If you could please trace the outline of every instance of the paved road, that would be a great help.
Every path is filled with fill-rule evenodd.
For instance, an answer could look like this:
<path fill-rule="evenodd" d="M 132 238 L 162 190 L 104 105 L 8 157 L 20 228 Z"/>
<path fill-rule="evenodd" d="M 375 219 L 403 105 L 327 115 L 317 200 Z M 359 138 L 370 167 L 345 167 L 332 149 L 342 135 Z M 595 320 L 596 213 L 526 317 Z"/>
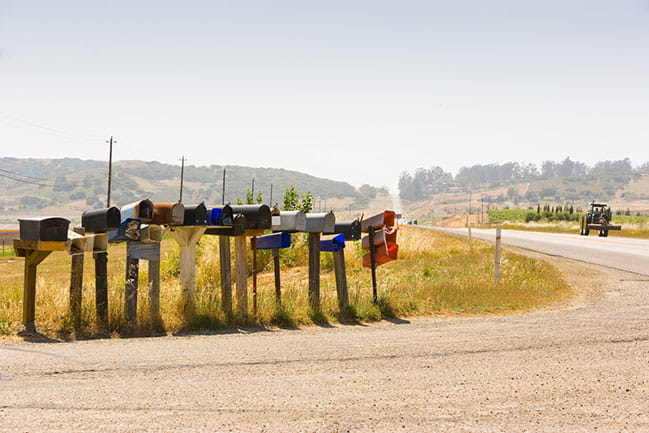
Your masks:
<path fill-rule="evenodd" d="M 502 230 L 502 243 L 504 244 L 552 255 L 610 267 L 649 276 L 649 240 L 617 237 L 609 237 L 603 238 L 596 236 L 587 237 L 576 234 L 561 234 L 507 230 Z M 476 238 L 495 242 L 495 229 L 472 229 L 472 235 Z M 467 235 L 468 229 L 456 229 L 422 226 L 428 228 L 456 234 Z"/>

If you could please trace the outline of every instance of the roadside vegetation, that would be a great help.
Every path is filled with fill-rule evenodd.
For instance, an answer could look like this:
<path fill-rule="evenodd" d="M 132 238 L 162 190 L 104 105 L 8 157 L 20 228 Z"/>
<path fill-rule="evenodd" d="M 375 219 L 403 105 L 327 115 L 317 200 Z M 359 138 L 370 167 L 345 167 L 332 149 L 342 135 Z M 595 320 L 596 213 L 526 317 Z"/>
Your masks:
<path fill-rule="evenodd" d="M 338 311 L 332 254 L 322 253 L 321 311 L 310 311 L 307 300 L 308 275 L 307 262 L 307 247 L 304 235 L 293 235 L 294 246 L 281 251 L 282 279 L 282 303 L 279 307 L 275 301 L 271 256 L 268 252 L 259 252 L 258 316 L 238 314 L 228 318 L 221 311 L 218 240 L 205 236 L 199 245 L 196 274 L 196 317 L 192 324 L 183 324 L 179 310 L 180 300 L 178 246 L 168 238 L 162 244 L 161 311 L 166 332 L 219 329 L 243 326 L 273 326 L 288 327 L 336 322 L 351 323 L 420 315 L 504 314 L 542 307 L 570 296 L 571 290 L 558 271 L 549 264 L 518 255 L 505 252 L 502 264 L 502 281 L 496 285 L 493 280 L 493 246 L 475 241 L 472 254 L 463 239 L 415 227 L 402 227 L 399 232 L 399 259 L 377 268 L 379 305 L 372 304 L 370 271 L 360 266 L 362 251 L 358 243 L 347 243 L 346 256 L 350 305 L 345 311 Z M 36 318 L 39 332 L 60 338 L 72 338 L 73 334 L 68 314 L 70 257 L 63 253 L 53 253 L 38 269 Z M 11 334 L 20 326 L 22 307 L 23 259 L 5 256 L 0 262 L 0 334 Z M 123 312 L 125 245 L 116 245 L 109 248 L 109 275 L 110 335 L 119 336 L 126 330 Z M 91 255 L 87 254 L 85 263 L 82 331 L 79 336 L 91 337 L 96 335 L 94 305 L 94 268 Z M 137 335 L 154 335 L 156 331 L 148 314 L 146 262 L 142 262 L 138 303 L 138 322 Z"/>

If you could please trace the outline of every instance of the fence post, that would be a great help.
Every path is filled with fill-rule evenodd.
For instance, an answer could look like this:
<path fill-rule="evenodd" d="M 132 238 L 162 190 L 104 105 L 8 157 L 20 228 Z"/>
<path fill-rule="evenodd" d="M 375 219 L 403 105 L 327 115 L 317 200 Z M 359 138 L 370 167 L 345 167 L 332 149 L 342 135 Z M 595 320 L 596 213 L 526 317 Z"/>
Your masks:
<path fill-rule="evenodd" d="M 237 302 L 237 307 L 240 312 L 244 313 L 248 312 L 247 281 L 247 262 L 246 239 L 246 235 L 244 235 L 234 237 L 235 261 L 236 273 L 235 286 Z"/>
<path fill-rule="evenodd" d="M 495 263 L 495 281 L 497 284 L 500 280 L 500 273 L 501 251 L 501 229 L 497 227 L 496 232 L 496 240 Z"/>
<path fill-rule="evenodd" d="M 220 274 L 221 272 L 221 304 L 222 310 L 226 317 L 226 318 L 230 319 L 232 315 L 232 292 L 231 269 L 230 238 L 227 236 L 219 236 Z"/>

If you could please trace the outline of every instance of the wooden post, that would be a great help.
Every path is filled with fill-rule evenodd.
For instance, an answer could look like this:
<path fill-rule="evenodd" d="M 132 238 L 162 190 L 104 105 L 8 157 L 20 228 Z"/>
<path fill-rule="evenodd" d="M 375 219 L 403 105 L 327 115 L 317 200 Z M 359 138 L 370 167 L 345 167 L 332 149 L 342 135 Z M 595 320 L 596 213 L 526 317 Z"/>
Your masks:
<path fill-rule="evenodd" d="M 71 254 L 71 275 L 69 301 L 69 308 L 73 324 L 75 331 L 80 329 L 81 325 L 82 288 L 83 284 L 83 276 L 84 254 L 83 252 L 76 252 Z"/>
<path fill-rule="evenodd" d="M 247 263 L 246 240 L 246 236 L 237 236 L 234 238 L 235 260 L 236 272 L 235 285 L 237 304 L 237 309 L 243 313 L 247 313 L 248 309 L 247 288 Z"/>
<path fill-rule="evenodd" d="M 221 281 L 221 307 L 223 312 L 228 320 L 232 315 L 232 293 L 231 270 L 230 237 L 226 236 L 219 236 L 220 269 Z"/>
<path fill-rule="evenodd" d="M 106 250 L 101 252 L 94 252 L 93 256 L 95 264 L 95 276 L 96 308 L 96 325 L 99 330 L 104 331 L 108 329 L 108 292 L 107 269 L 107 254 Z"/>
<path fill-rule="evenodd" d="M 256 243 L 257 239 L 255 235 L 251 239 L 251 245 L 253 257 L 253 270 L 252 268 L 253 276 L 253 316 L 257 317 L 257 254 Z"/>
<path fill-rule="evenodd" d="M 339 310 L 342 311 L 348 306 L 348 292 L 346 276 L 346 267 L 345 263 L 344 248 L 338 251 L 333 253 L 334 261 L 334 266 L 336 282 Z"/>
<path fill-rule="evenodd" d="M 320 237 L 321 237 L 320 233 L 309 233 L 308 236 L 309 262 L 309 284 L 308 291 L 309 303 L 312 310 L 320 310 Z"/>
<path fill-rule="evenodd" d="M 148 260 L 148 272 L 149 294 L 150 314 L 154 327 L 159 330 L 162 325 L 162 320 L 160 312 L 160 260 Z"/>
<path fill-rule="evenodd" d="M 183 227 L 175 227 L 171 232 L 174 239 L 180 246 L 180 274 L 182 298 L 182 313 L 185 324 L 191 323 L 194 317 L 195 311 L 195 267 L 196 245 L 205 231 L 206 226 L 185 226 Z"/>
<path fill-rule="evenodd" d="M 496 241 L 495 264 L 495 281 L 497 284 L 500 280 L 500 274 L 501 252 L 501 229 L 497 227 L 496 232 Z"/>
<path fill-rule="evenodd" d="M 127 256 L 126 261 L 126 273 L 125 296 L 125 312 L 127 325 L 131 330 L 134 326 L 136 321 L 137 305 L 138 277 L 139 279 L 139 260 Z"/>
<path fill-rule="evenodd" d="M 376 247 L 374 244 L 374 239 L 375 231 L 374 227 L 370 226 L 368 230 L 370 249 L 371 273 L 372 283 L 373 303 L 378 305 L 378 298 L 376 276 Z"/>
<path fill-rule="evenodd" d="M 37 267 L 52 251 L 27 250 L 25 257 L 24 280 L 23 311 L 23 322 L 26 332 L 35 332 L 35 301 L 36 283 Z"/>
<path fill-rule="evenodd" d="M 274 266 L 275 293 L 276 297 L 276 303 L 281 306 L 281 291 L 280 262 L 279 249 L 272 249 L 272 253 Z"/>
<path fill-rule="evenodd" d="M 471 224 L 470 214 L 467 215 L 468 236 L 468 240 L 470 253 L 473 253 L 472 237 L 472 233 Z"/>

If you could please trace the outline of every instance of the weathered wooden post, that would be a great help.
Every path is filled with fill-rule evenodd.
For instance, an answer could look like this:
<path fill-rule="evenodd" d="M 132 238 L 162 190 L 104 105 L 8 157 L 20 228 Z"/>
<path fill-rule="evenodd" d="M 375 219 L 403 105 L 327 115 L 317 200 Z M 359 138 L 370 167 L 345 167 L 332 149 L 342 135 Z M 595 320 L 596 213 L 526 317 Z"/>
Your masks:
<path fill-rule="evenodd" d="M 361 240 L 361 225 L 359 219 L 346 222 L 337 222 L 333 232 L 342 236 L 343 243 L 342 248 L 333 248 L 334 266 L 339 310 L 342 311 L 349 305 L 348 294 L 348 289 L 346 275 L 346 269 L 344 247 L 344 242 L 357 240 Z"/>
<path fill-rule="evenodd" d="M 500 275 L 501 253 L 501 229 L 497 227 L 496 232 L 496 243 L 495 260 L 494 265 L 495 263 L 495 281 L 497 284 L 500 280 Z"/>
<path fill-rule="evenodd" d="M 275 294 L 275 298 L 277 305 L 281 306 L 281 281 L 280 264 L 280 260 L 279 249 L 275 248 L 272 251 L 273 262 L 274 278 Z"/>
<path fill-rule="evenodd" d="M 243 235 L 234 237 L 235 267 L 235 287 L 237 303 L 237 309 L 243 313 L 247 313 L 248 309 L 247 288 L 247 262 L 246 239 L 246 235 Z"/>
<path fill-rule="evenodd" d="M 370 226 L 368 230 L 369 239 L 370 247 L 370 259 L 371 275 L 372 285 L 373 303 L 376 304 L 378 303 L 378 298 L 376 276 L 376 247 L 374 243 L 375 241 L 375 231 L 374 227 Z"/>
<path fill-rule="evenodd" d="M 274 261 L 275 293 L 275 300 L 278 305 L 281 305 L 281 297 L 279 253 L 279 249 L 290 247 L 291 243 L 291 238 L 290 233 L 282 232 L 256 237 L 255 245 L 255 250 L 271 250 L 273 255 Z"/>
<path fill-rule="evenodd" d="M 306 225 L 305 230 L 308 234 L 309 268 L 309 281 L 308 292 L 309 304 L 312 310 L 320 310 L 320 247 L 321 233 L 331 233 L 335 228 L 335 217 L 332 211 L 325 213 L 306 213 Z"/>
<path fill-rule="evenodd" d="M 180 245 L 180 274 L 182 298 L 182 313 L 185 323 L 191 323 L 195 314 L 195 268 L 196 246 L 207 227 L 205 226 L 179 226 L 173 228 L 171 232 L 173 238 Z"/>
<path fill-rule="evenodd" d="M 231 266 L 230 241 L 229 236 L 219 236 L 219 253 L 220 265 L 221 299 L 221 307 L 223 312 L 227 318 L 230 318 L 232 314 L 232 289 Z"/>
<path fill-rule="evenodd" d="M 333 254 L 336 285 L 339 310 L 343 310 L 348 304 L 348 300 L 346 274 L 344 254 L 345 242 L 345 238 L 343 234 L 337 234 L 332 236 L 327 236 L 321 238 L 320 247 L 320 252 L 330 252 Z"/>
<path fill-rule="evenodd" d="M 137 306 L 138 278 L 139 280 L 139 261 L 138 259 L 127 256 L 126 261 L 125 292 L 125 315 L 128 327 L 133 328 L 136 320 Z"/>
<path fill-rule="evenodd" d="M 251 247 L 253 258 L 252 270 L 253 276 L 253 316 L 257 317 L 257 249 L 256 245 L 257 237 L 253 236 L 251 239 Z"/>

